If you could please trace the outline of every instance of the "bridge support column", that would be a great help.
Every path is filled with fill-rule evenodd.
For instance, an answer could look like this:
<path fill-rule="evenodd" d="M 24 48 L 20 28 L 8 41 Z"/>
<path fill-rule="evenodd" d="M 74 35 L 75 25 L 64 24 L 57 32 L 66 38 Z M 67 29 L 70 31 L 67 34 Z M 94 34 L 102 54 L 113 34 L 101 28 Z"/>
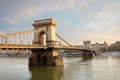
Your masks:
<path fill-rule="evenodd" d="M 90 60 L 91 59 L 96 55 L 95 52 L 91 51 L 83 51 L 83 55 L 81 56 L 83 56 L 83 60 Z"/>
<path fill-rule="evenodd" d="M 29 59 L 29 66 L 51 66 L 64 65 L 63 58 L 59 56 L 58 55 L 58 51 L 56 50 L 51 49 L 43 50 L 45 49 L 41 50 L 32 50 L 32 54 L 30 58 Z"/>

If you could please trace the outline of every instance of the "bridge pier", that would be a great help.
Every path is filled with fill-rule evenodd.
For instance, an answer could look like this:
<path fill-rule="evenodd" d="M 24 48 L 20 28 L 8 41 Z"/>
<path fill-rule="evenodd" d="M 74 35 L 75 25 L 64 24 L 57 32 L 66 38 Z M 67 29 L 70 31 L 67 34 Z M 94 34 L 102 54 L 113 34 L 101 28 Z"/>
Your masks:
<path fill-rule="evenodd" d="M 32 50 L 32 53 L 30 58 L 29 59 L 29 66 L 51 66 L 64 65 L 63 58 L 59 56 L 58 55 L 58 50 L 50 49 L 42 49 L 40 50 Z"/>
<path fill-rule="evenodd" d="M 83 60 L 90 60 L 91 59 L 96 55 L 94 51 L 85 51 L 84 49 L 83 53 L 82 57 L 83 55 Z"/>

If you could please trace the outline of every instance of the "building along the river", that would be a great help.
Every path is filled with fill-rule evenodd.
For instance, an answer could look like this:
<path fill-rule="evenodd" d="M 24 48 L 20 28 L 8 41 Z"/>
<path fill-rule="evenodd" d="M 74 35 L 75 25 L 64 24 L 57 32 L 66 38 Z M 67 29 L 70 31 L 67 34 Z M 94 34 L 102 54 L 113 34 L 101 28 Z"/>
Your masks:
<path fill-rule="evenodd" d="M 101 43 L 91 44 L 91 48 L 97 53 L 101 53 L 102 52 L 108 51 L 108 47 L 110 47 L 107 45 L 109 44 L 104 41 L 104 43 L 100 44 Z"/>

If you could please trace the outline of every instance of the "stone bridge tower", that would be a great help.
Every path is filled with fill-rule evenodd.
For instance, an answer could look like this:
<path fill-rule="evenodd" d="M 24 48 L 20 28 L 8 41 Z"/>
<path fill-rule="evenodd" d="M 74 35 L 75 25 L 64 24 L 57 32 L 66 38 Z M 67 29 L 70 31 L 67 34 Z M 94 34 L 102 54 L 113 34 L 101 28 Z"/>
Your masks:
<path fill-rule="evenodd" d="M 51 19 L 43 19 L 45 20 L 41 20 L 33 21 L 35 22 L 31 25 L 33 25 L 35 30 L 38 29 L 40 30 L 36 32 L 35 31 L 33 44 L 38 45 L 45 45 L 45 41 L 46 42 L 46 46 L 54 46 L 56 41 L 56 37 L 55 32 L 56 34 L 55 30 L 56 26 L 55 28 L 56 24 L 55 20 Z M 46 37 L 47 38 L 44 37 L 45 35 Z"/>
<path fill-rule="evenodd" d="M 55 20 L 51 19 L 46 19 L 42 20 L 38 20 L 36 21 L 31 25 L 33 25 L 35 30 L 36 30 L 34 34 L 34 39 L 33 44 L 38 45 L 42 45 L 40 46 L 46 45 L 43 43 L 47 42 L 46 43 L 47 48 L 46 49 L 40 48 L 42 49 L 34 49 L 30 50 L 32 51 L 31 57 L 29 59 L 29 65 L 32 66 L 36 65 L 38 66 L 42 66 L 46 65 L 47 66 L 56 65 L 54 66 L 59 65 L 64 65 L 63 58 L 58 55 L 58 50 L 56 49 L 54 49 L 54 47 L 56 40 L 55 28 L 56 24 Z M 44 35 L 46 35 L 46 39 L 44 39 Z"/>

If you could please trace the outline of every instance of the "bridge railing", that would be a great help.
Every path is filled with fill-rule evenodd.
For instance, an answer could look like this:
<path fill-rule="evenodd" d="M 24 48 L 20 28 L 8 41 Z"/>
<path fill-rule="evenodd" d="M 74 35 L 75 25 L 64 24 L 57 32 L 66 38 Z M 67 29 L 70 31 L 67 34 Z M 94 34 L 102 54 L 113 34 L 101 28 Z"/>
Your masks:
<path fill-rule="evenodd" d="M 5 49 L 9 48 L 13 49 L 11 48 L 15 49 L 13 48 L 17 49 L 22 48 L 26 49 L 31 48 L 46 48 L 44 49 L 48 48 L 46 46 L 38 45 L 29 45 L 17 44 L 0 44 L 0 49 Z"/>

